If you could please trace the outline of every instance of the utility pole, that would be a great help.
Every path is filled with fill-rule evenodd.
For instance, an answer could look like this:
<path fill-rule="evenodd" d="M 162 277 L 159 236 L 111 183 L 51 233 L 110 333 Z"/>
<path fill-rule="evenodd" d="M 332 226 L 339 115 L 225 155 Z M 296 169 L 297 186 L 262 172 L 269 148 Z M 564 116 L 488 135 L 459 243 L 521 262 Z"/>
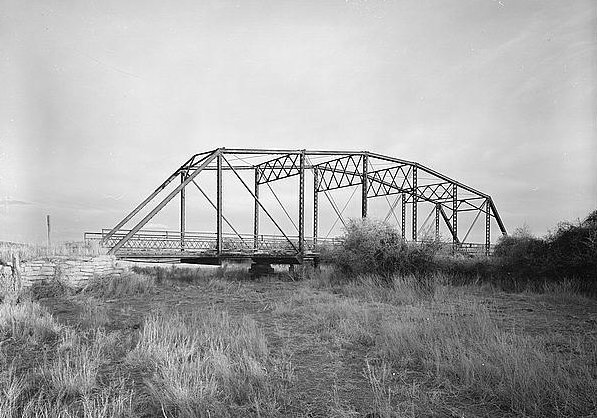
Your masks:
<path fill-rule="evenodd" d="M 47 246 L 50 247 L 51 245 L 51 227 L 50 220 L 50 216 L 49 213 L 46 217 L 47 223 Z"/>

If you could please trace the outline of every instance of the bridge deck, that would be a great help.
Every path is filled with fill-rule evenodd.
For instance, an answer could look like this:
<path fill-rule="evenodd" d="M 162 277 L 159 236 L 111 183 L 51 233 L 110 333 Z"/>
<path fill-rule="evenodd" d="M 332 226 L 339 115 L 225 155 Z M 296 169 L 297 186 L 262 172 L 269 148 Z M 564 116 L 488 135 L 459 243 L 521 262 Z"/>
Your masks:
<path fill-rule="evenodd" d="M 217 233 L 196 232 L 162 231 L 144 230 L 136 233 L 120 248 L 115 252 L 115 256 L 121 259 L 170 261 L 174 260 L 186 263 L 203 264 L 219 264 L 225 260 L 252 260 L 258 262 L 273 264 L 299 264 L 306 261 L 318 261 L 324 248 L 330 248 L 341 243 L 339 238 L 318 238 L 316 242 L 311 238 L 305 238 L 305 246 L 302 256 L 299 251 L 298 236 L 287 237 L 272 235 L 259 235 L 256 241 L 253 235 L 223 234 L 222 243 L 222 249 L 217 250 Z M 85 242 L 97 242 L 107 248 L 112 248 L 130 231 L 124 230 L 105 239 L 109 231 L 106 229 L 101 232 L 85 232 Z M 457 248 L 459 252 L 475 255 L 485 254 L 485 246 L 481 244 L 460 243 Z M 451 247 L 452 243 L 447 244 Z"/>
<path fill-rule="evenodd" d="M 288 237 L 269 235 L 259 235 L 257 241 L 253 235 L 224 234 L 222 238 L 222 248 L 218 251 L 216 233 L 193 232 L 186 232 L 182 234 L 178 231 L 156 231 L 144 230 L 136 233 L 121 247 L 114 254 L 120 259 L 179 259 L 183 262 L 203 264 L 218 264 L 223 260 L 253 260 L 276 264 L 296 264 L 306 260 L 318 260 L 322 247 L 335 245 L 340 241 L 336 239 L 306 239 L 304 253 L 300 255 L 298 237 Z M 107 248 L 112 248 L 130 231 L 124 230 L 107 238 L 108 229 L 101 232 L 85 232 L 85 241 L 90 242 L 94 241 Z"/>

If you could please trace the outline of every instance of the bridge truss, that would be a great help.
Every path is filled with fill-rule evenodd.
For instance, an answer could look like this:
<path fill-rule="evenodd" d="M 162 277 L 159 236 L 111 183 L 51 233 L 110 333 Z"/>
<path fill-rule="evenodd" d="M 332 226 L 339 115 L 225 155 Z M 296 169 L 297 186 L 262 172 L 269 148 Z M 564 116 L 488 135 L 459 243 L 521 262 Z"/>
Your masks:
<path fill-rule="evenodd" d="M 430 238 L 430 233 L 422 235 L 422 231 L 433 230 L 432 239 L 439 239 L 442 231 L 446 232 L 453 248 L 490 252 L 492 227 L 497 226 L 501 234 L 506 234 L 506 230 L 493 201 L 490 196 L 418 163 L 369 152 L 335 151 L 235 149 L 218 148 L 212 151 L 196 154 L 183 164 L 114 227 L 97 233 L 85 233 L 86 240 L 98 239 L 113 254 L 125 258 L 177 259 L 188 262 L 216 264 L 227 258 L 248 258 L 265 262 L 292 264 L 318 258 L 320 245 L 334 244 L 334 238 L 320 237 L 319 224 L 320 200 L 323 195 L 332 207 L 338 220 L 344 223 L 343 211 L 330 195 L 335 189 L 353 188 L 353 195 L 359 190 L 361 218 L 368 217 L 370 201 L 377 198 L 385 198 L 390 209 L 385 219 L 393 216 L 405 240 L 417 241 Z M 297 235 L 288 234 L 264 204 L 260 194 L 262 187 L 270 184 L 290 177 L 298 177 L 298 191 L 296 198 Z M 253 234 L 241 234 L 223 213 L 223 195 L 222 180 L 224 172 L 231 172 L 252 199 Z M 186 231 L 186 201 L 188 188 L 198 190 L 216 213 L 215 231 L 208 233 Z M 174 198 L 180 199 L 179 231 L 150 231 L 142 228 Z M 311 206 L 312 224 L 311 235 L 306 235 L 305 224 L 305 183 L 309 174 L 312 186 Z M 213 200 L 197 181 L 201 174 L 216 171 L 216 196 Z M 484 224 L 483 243 L 473 243 L 466 239 L 480 219 Z M 260 231 L 260 219 L 266 215 L 276 228 L 277 234 L 263 235 Z M 159 199 L 166 189 L 177 184 L 165 197 Z M 293 218 L 276 197 L 289 219 Z M 230 231 L 224 233 L 224 223 Z M 126 225 L 135 223 L 128 230 Z"/>

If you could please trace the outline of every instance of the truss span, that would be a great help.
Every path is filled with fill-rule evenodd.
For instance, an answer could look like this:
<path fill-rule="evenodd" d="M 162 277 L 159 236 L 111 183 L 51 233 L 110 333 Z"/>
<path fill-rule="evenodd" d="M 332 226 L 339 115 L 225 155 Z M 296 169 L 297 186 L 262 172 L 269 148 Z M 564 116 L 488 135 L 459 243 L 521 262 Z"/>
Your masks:
<path fill-rule="evenodd" d="M 334 238 L 320 236 L 321 195 L 330 203 L 335 221 L 330 231 L 340 222 L 344 225 L 346 204 L 342 209 L 333 197 L 333 192 L 340 189 L 353 188 L 351 199 L 359 190 L 360 210 L 357 216 L 370 217 L 370 203 L 379 198 L 385 199 L 390 209 L 383 220 L 394 220 L 405 240 L 436 239 L 448 243 L 455 249 L 480 250 L 489 255 L 493 228 L 505 236 L 506 230 L 495 204 L 489 195 L 418 163 L 369 152 L 339 151 L 234 149 L 219 148 L 214 150 L 194 155 L 166 178 L 153 192 L 111 229 L 85 235 L 85 240 L 98 240 L 111 253 L 123 258 L 177 259 L 192 262 L 218 262 L 227 258 L 264 259 L 289 263 L 318 259 L 322 245 L 334 245 Z M 223 204 L 225 191 L 221 183 L 225 173 L 233 178 L 251 201 L 252 225 L 235 225 L 225 214 Z M 205 207 L 215 212 L 213 230 L 203 233 L 187 231 L 187 193 L 190 189 L 203 195 Z M 154 231 L 143 228 L 173 200 L 179 200 L 180 211 L 177 231 Z M 294 207 L 288 211 L 269 184 L 298 176 L 298 184 L 292 186 Z M 262 197 L 264 185 L 272 192 L 286 217 L 274 213 Z M 215 172 L 212 196 L 198 184 L 199 177 Z M 262 218 L 274 227 L 275 233 L 264 235 L 260 229 Z M 282 225 L 287 217 L 296 229 L 292 234 Z M 306 233 L 306 211 L 311 217 L 310 233 Z M 471 242 L 471 231 L 482 238 L 481 242 Z M 310 192 L 305 191 L 307 182 L 312 186 Z M 252 232 L 243 231 L 248 226 Z"/>

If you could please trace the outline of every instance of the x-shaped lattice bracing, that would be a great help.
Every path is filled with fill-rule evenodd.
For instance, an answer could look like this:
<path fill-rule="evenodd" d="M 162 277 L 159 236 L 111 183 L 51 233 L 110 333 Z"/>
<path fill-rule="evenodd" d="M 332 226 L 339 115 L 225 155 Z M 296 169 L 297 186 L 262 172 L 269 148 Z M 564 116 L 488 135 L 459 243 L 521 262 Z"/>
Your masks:
<path fill-rule="evenodd" d="M 300 174 L 300 154 L 288 154 L 281 157 L 267 161 L 256 166 L 257 174 L 257 183 L 261 184 L 289 177 Z"/>
<path fill-rule="evenodd" d="M 445 182 L 440 183 L 425 185 L 421 185 L 417 187 L 418 194 L 426 199 L 436 202 L 436 203 L 448 201 L 452 199 L 452 187 L 451 183 Z"/>
<path fill-rule="evenodd" d="M 412 170 L 410 166 L 404 165 L 373 171 L 368 176 L 369 182 L 368 197 L 374 197 L 387 195 L 404 192 L 412 194 L 413 188 L 411 180 L 412 174 Z"/>
<path fill-rule="evenodd" d="M 320 175 L 317 191 L 319 192 L 342 188 L 360 184 L 362 183 L 362 165 L 363 157 L 360 155 L 348 155 L 350 156 L 340 158 L 317 165 L 313 168 L 319 171 Z"/>

